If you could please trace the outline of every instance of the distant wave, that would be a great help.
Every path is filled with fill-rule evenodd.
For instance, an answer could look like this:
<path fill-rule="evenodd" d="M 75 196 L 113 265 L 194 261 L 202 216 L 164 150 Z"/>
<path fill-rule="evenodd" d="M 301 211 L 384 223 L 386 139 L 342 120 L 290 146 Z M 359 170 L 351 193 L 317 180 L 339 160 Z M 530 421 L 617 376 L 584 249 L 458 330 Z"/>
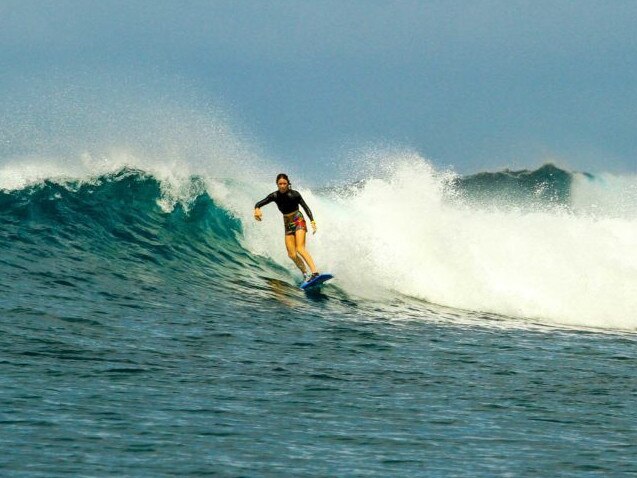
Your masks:
<path fill-rule="evenodd" d="M 507 170 L 495 172 L 484 172 L 454 179 L 454 186 L 472 200 L 479 201 L 485 204 L 506 205 L 528 205 L 532 204 L 551 205 L 570 205 L 571 189 L 573 181 L 573 174 L 559 168 L 552 164 L 546 164 L 536 170 L 523 170 L 515 171 Z"/>
<path fill-rule="evenodd" d="M 516 207 L 526 209 L 544 210 L 552 208 L 561 208 L 570 212 L 608 218 L 613 217 L 637 218 L 637 176 L 621 176 L 609 174 L 593 174 L 585 172 L 570 172 L 551 164 L 546 164 L 535 170 L 484 172 L 462 177 L 453 178 L 453 189 L 461 197 L 476 205 L 505 208 Z"/>

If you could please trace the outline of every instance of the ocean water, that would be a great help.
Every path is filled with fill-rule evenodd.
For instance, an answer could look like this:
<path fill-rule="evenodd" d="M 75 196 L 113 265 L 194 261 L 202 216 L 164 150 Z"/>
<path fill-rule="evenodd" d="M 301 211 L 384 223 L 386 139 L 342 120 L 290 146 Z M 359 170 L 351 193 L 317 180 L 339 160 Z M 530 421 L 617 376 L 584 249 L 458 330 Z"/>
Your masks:
<path fill-rule="evenodd" d="M 296 185 L 316 215 L 319 231 L 307 244 L 320 269 L 337 277 L 320 290 L 304 292 L 283 245 L 281 217 L 274 205 L 264 208 L 264 223 L 252 221 L 252 204 L 274 189 L 273 181 L 250 181 L 227 170 L 225 176 L 125 160 L 113 166 L 83 158 L 82 168 L 44 158 L 5 162 L 0 172 L 0 469 L 3 477 L 96 476 L 463 476 L 637 476 L 637 179 L 570 172 L 548 165 L 536 171 L 503 171 L 463 177 L 436 170 L 421 158 L 408 154 L 354 183 L 316 186 Z"/>

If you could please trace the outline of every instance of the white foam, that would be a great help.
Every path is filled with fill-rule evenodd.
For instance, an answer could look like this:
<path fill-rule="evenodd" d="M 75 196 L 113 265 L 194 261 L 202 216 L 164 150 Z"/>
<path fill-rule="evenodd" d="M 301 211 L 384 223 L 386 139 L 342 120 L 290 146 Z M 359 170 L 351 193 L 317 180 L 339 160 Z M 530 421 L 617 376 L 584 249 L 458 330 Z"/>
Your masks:
<path fill-rule="evenodd" d="M 620 176 L 606 173 L 590 176 L 575 173 L 571 191 L 571 200 L 573 208 L 577 211 L 596 216 L 626 218 L 637 219 L 637 176 L 633 175 Z"/>
<path fill-rule="evenodd" d="M 425 161 L 411 155 L 397 160 L 391 172 L 384 178 L 370 179 L 360 188 L 336 197 L 317 196 L 307 189 L 301 191 L 316 216 L 320 231 L 315 237 L 309 236 L 308 247 L 321 269 L 336 274 L 339 284 L 351 293 L 364 296 L 386 291 L 394 291 L 452 307 L 489 312 L 561 324 L 637 330 L 637 219 L 584 216 L 562 211 L 524 212 L 517 210 L 483 210 L 444 201 L 444 192 L 448 177 L 439 174 Z M 279 212 L 273 207 L 264 211 L 266 219 L 260 230 L 255 232 L 253 222 L 246 223 L 247 243 L 255 252 L 268 254 L 283 265 L 293 267 L 284 250 Z"/>

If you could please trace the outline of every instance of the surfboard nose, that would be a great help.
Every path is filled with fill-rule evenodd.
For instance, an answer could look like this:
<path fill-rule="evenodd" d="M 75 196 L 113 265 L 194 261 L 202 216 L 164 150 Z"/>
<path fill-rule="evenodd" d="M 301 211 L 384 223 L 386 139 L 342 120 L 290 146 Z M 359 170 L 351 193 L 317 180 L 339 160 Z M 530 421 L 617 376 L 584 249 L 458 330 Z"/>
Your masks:
<path fill-rule="evenodd" d="M 321 274 L 307 282 L 303 282 L 300 286 L 301 289 L 305 290 L 319 285 L 333 278 L 334 276 L 333 275 L 328 273 L 323 273 L 325 274 Z"/>

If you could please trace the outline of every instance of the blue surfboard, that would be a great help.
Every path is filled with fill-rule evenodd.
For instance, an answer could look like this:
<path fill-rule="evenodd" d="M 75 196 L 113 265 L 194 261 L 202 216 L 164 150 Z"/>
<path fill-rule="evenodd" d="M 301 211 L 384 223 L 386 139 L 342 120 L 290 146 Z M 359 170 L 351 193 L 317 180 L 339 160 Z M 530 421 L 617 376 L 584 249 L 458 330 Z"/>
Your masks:
<path fill-rule="evenodd" d="M 328 273 L 324 273 L 309 281 L 303 282 L 300 286 L 301 289 L 306 290 L 320 285 L 334 277 L 333 275 Z"/>

